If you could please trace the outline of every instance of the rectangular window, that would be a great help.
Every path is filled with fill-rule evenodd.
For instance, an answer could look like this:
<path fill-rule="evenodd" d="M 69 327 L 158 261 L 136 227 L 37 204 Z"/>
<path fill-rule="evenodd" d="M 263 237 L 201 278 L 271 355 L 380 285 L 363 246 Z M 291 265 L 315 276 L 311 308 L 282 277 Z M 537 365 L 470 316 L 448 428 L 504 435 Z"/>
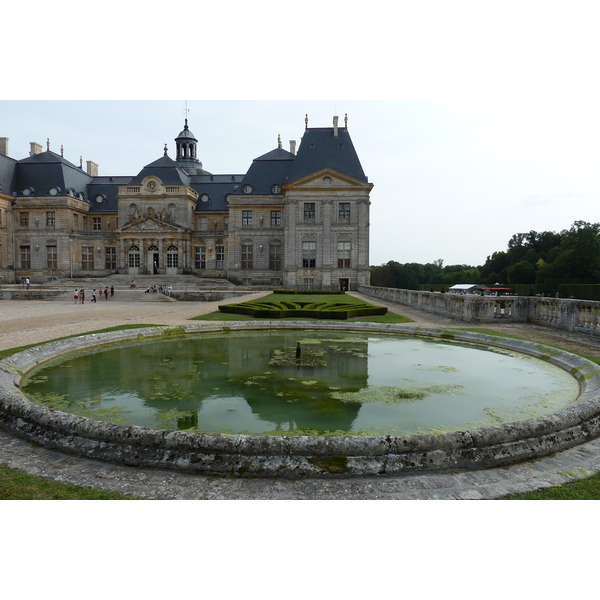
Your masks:
<path fill-rule="evenodd" d="M 206 269 L 206 246 L 195 246 L 195 269 Z"/>
<path fill-rule="evenodd" d="M 314 221 L 315 219 L 315 203 L 304 203 L 304 220 L 307 221 Z"/>
<path fill-rule="evenodd" d="M 20 218 L 19 222 L 21 227 L 29 227 L 29 214 L 26 212 L 23 212 L 19 213 Z"/>
<path fill-rule="evenodd" d="M 93 223 L 92 223 L 94 232 L 95 231 L 101 231 L 102 229 L 101 221 L 101 217 L 93 217 Z"/>
<path fill-rule="evenodd" d="M 105 247 L 105 269 L 115 270 L 117 268 L 116 259 L 116 247 Z"/>
<path fill-rule="evenodd" d="M 303 279 L 304 283 L 304 289 L 309 290 L 313 290 L 314 288 L 314 278 L 305 278 Z"/>
<path fill-rule="evenodd" d="M 94 248 L 85 246 L 82 249 L 82 270 L 94 270 L 94 253 L 93 255 Z"/>
<path fill-rule="evenodd" d="M 201 231 L 207 231 L 208 229 L 208 218 L 206 217 L 199 217 L 198 220 L 198 230 Z"/>
<path fill-rule="evenodd" d="M 224 217 L 224 231 L 228 231 L 229 217 Z"/>
<path fill-rule="evenodd" d="M 178 263 L 178 253 L 176 252 L 168 252 L 167 255 L 167 267 L 170 268 L 176 268 L 179 266 Z"/>
<path fill-rule="evenodd" d="M 249 270 L 253 268 L 253 248 L 252 244 L 243 244 L 241 248 L 242 254 L 241 268 L 245 270 Z"/>
<path fill-rule="evenodd" d="M 271 213 L 271 225 L 272 227 L 276 227 L 281 226 L 281 211 L 279 210 L 272 210 Z"/>
<path fill-rule="evenodd" d="M 47 268 L 52 270 L 57 268 L 57 246 L 47 246 L 46 248 L 47 264 Z"/>
<path fill-rule="evenodd" d="M 337 264 L 338 268 L 350 268 L 351 248 L 351 241 L 341 241 L 337 243 L 338 257 Z"/>
<path fill-rule="evenodd" d="M 303 268 L 316 268 L 316 242 L 312 242 L 303 242 L 302 260 L 302 264 Z"/>
<path fill-rule="evenodd" d="M 73 216 L 73 228 L 74 230 L 78 230 L 79 226 L 79 221 L 78 216 L 79 215 L 75 214 Z"/>
<path fill-rule="evenodd" d="M 50 212 L 46 212 L 46 226 L 49 227 L 55 227 L 55 213 L 56 212 L 52 211 Z"/>
<path fill-rule="evenodd" d="M 135 268 L 140 267 L 140 254 L 138 250 L 138 252 L 132 251 L 130 251 L 128 255 L 128 266 L 131 268 Z"/>
<path fill-rule="evenodd" d="M 269 250 L 269 270 L 281 270 L 282 266 L 282 245 L 270 245 Z"/>
<path fill-rule="evenodd" d="M 86 231 L 88 230 L 88 218 L 87 216 L 83 216 L 82 221 L 83 219 L 83 230 Z"/>
<path fill-rule="evenodd" d="M 252 210 L 243 210 L 242 213 L 242 226 L 244 226 L 248 227 L 252 226 Z"/>
<path fill-rule="evenodd" d="M 223 246 L 216 246 L 216 269 L 224 269 L 225 257 L 225 247 Z"/>
<path fill-rule="evenodd" d="M 22 269 L 31 269 L 31 251 L 30 246 L 20 246 L 20 261 Z"/>
<path fill-rule="evenodd" d="M 338 216 L 339 220 L 345 220 L 349 221 L 350 219 L 350 203 L 340 202 L 339 205 L 339 209 Z"/>

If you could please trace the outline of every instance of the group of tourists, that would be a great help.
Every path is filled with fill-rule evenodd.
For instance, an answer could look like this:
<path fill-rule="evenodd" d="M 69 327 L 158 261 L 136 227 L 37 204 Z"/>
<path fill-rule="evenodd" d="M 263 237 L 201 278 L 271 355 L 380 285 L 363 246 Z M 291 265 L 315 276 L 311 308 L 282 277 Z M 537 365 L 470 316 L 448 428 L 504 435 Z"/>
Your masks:
<path fill-rule="evenodd" d="M 111 286 L 109 290 L 108 286 L 104 289 L 100 289 L 98 290 L 94 289 L 91 293 L 91 302 L 96 303 L 99 295 L 100 297 L 104 296 L 105 300 L 114 297 L 114 286 Z M 77 304 L 77 303 L 84 304 L 85 300 L 85 289 L 75 289 L 74 296 L 74 303 Z"/>

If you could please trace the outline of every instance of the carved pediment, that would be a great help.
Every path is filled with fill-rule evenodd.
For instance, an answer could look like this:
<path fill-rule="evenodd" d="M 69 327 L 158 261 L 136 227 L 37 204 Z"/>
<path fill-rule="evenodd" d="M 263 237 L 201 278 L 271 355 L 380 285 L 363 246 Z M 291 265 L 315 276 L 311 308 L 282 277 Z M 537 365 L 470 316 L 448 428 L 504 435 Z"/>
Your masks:
<path fill-rule="evenodd" d="M 131 220 L 118 230 L 121 232 L 141 232 L 164 231 L 180 232 L 185 230 L 182 228 L 177 226 L 155 218 L 147 217 L 148 218 L 134 219 Z"/>
<path fill-rule="evenodd" d="M 363 182 L 329 168 L 326 168 L 296 180 L 286 185 L 286 189 L 306 188 L 321 189 L 326 190 L 330 189 L 351 188 L 363 188 L 369 191 L 373 186 L 372 184 Z"/>

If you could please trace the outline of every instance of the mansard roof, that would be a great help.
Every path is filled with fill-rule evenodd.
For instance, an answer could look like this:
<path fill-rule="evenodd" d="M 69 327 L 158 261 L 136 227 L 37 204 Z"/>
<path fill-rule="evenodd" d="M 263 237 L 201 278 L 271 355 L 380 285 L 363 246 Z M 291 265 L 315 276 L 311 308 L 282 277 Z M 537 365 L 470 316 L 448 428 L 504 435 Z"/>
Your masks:
<path fill-rule="evenodd" d="M 220 175 L 205 174 L 201 175 L 191 176 L 191 187 L 199 194 L 197 204 L 195 210 L 200 211 L 228 211 L 227 197 L 232 193 L 236 193 L 245 175 L 236 174 Z M 208 196 L 208 200 L 204 201 L 204 195 Z"/>
<path fill-rule="evenodd" d="M 51 188 L 56 187 L 60 189 L 60 194 L 65 194 L 72 190 L 78 195 L 86 192 L 86 187 L 93 177 L 61 156 L 49 150 L 28 157 L 17 162 L 12 187 L 13 191 L 16 191 L 18 196 L 22 196 L 22 191 L 27 188 L 31 190 L 30 196 L 47 196 Z"/>
<path fill-rule="evenodd" d="M 271 187 L 275 184 L 283 185 L 287 182 L 289 174 L 295 159 L 295 155 L 279 147 L 253 160 L 251 165 L 241 183 L 242 186 L 248 184 L 252 186 L 252 194 L 272 194 Z"/>
<path fill-rule="evenodd" d="M 190 177 L 175 161 L 166 154 L 157 160 L 145 166 L 136 177 L 131 180 L 131 185 L 139 185 L 148 176 L 153 175 L 157 177 L 166 185 L 190 185 Z"/>
<path fill-rule="evenodd" d="M 356 152 L 349 133 L 346 127 L 337 127 L 337 137 L 333 127 L 327 128 L 307 128 L 302 138 L 297 155 L 290 173 L 290 181 L 294 181 L 312 173 L 328 168 L 349 176 L 360 181 L 368 182 Z"/>
<path fill-rule="evenodd" d="M 0 153 L 0 193 L 8 194 L 12 194 L 12 185 L 15 167 L 17 161 Z"/>

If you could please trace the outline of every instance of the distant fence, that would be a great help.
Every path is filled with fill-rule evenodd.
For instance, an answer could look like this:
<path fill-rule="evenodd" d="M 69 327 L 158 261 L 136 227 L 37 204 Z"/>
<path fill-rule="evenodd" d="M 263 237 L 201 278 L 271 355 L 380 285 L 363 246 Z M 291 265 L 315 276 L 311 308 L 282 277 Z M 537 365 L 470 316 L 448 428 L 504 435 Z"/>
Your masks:
<path fill-rule="evenodd" d="M 368 296 L 471 323 L 491 323 L 503 320 L 514 322 L 528 322 L 568 331 L 600 336 L 600 301 L 538 297 L 461 295 L 369 286 L 359 286 L 357 291 Z"/>

